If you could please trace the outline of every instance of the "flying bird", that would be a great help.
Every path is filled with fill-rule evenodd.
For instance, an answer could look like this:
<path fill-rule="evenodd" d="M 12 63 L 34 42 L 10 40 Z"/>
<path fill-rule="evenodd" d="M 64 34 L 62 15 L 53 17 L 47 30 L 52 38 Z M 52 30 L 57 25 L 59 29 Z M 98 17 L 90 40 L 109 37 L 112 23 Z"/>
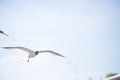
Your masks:
<path fill-rule="evenodd" d="M 49 50 L 35 51 L 32 50 L 24 47 L 0 47 L 4 49 L 16 50 L 20 50 L 25 52 L 28 53 L 27 56 L 28 60 L 27 58 L 27 62 L 29 62 L 29 59 L 34 57 L 38 55 L 40 53 L 50 53 L 57 56 L 64 57 L 64 58 L 66 57 L 56 52 Z"/>
<path fill-rule="evenodd" d="M 0 29 L 0 33 L 6 36 L 9 36 L 1 30 Z"/>

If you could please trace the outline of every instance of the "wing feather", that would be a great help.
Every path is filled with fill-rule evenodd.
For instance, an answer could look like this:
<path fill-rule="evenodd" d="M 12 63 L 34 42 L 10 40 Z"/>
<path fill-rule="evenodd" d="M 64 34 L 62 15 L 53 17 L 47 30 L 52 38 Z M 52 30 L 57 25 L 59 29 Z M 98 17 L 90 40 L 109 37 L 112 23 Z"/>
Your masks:
<path fill-rule="evenodd" d="M 12 50 L 20 50 L 28 53 L 33 52 L 33 51 L 27 48 L 23 47 L 0 47 L 2 48 Z"/>
<path fill-rule="evenodd" d="M 7 34 L 0 30 L 0 33 L 6 36 L 9 36 Z"/>
<path fill-rule="evenodd" d="M 56 52 L 49 50 L 41 50 L 43 51 L 39 51 L 39 53 L 48 53 L 46 52 L 51 53 L 54 55 L 60 56 L 66 58 L 66 57 Z"/>

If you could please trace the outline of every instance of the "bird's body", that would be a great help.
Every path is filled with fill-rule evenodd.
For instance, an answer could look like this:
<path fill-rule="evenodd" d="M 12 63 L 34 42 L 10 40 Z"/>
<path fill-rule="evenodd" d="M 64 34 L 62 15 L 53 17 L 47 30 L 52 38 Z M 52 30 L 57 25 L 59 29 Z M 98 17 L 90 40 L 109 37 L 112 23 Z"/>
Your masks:
<path fill-rule="evenodd" d="M 64 57 L 66 57 L 62 55 L 53 51 L 49 50 L 36 51 L 34 51 L 30 49 L 23 47 L 1 47 L 5 49 L 16 50 L 21 50 L 27 53 L 28 53 L 28 57 L 27 55 L 28 59 L 27 62 L 29 62 L 29 59 L 34 57 L 38 55 L 40 53 L 47 53 L 45 52 L 51 53 L 58 56 Z"/>

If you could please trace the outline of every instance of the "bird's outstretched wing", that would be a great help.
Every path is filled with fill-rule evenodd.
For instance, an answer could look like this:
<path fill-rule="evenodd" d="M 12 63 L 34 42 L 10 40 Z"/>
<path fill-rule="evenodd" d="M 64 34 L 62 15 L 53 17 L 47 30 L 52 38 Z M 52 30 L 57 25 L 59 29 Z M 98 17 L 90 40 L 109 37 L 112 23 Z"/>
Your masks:
<path fill-rule="evenodd" d="M 1 47 L 1 48 L 13 50 L 19 50 L 29 53 L 33 52 L 33 51 L 27 48 L 23 47 Z"/>
<path fill-rule="evenodd" d="M 10 39 L 16 40 L 14 38 L 5 33 L 1 30 L 0 29 L 0 33 L 6 36 L 12 38 Z"/>
<path fill-rule="evenodd" d="M 41 50 L 43 51 L 39 51 L 39 53 L 52 53 L 54 55 L 60 56 L 66 58 L 66 57 L 56 52 L 49 50 Z"/>
<path fill-rule="evenodd" d="M 6 36 L 9 36 L 7 34 L 0 30 L 0 33 Z"/>

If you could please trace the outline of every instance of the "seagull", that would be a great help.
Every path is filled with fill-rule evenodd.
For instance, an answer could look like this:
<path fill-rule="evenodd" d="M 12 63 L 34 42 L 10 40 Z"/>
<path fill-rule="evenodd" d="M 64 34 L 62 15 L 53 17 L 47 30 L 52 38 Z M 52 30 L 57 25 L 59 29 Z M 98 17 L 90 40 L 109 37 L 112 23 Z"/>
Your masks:
<path fill-rule="evenodd" d="M 9 36 L 1 30 L 0 29 L 0 33 L 6 36 Z"/>
<path fill-rule="evenodd" d="M 27 57 L 27 59 L 28 57 L 27 62 L 29 62 L 29 59 L 34 57 L 38 55 L 40 53 L 50 53 L 57 56 L 64 57 L 64 58 L 66 57 L 56 52 L 49 50 L 35 51 L 32 50 L 24 47 L 0 47 L 4 49 L 15 50 L 20 50 L 25 52 L 28 53 Z"/>

